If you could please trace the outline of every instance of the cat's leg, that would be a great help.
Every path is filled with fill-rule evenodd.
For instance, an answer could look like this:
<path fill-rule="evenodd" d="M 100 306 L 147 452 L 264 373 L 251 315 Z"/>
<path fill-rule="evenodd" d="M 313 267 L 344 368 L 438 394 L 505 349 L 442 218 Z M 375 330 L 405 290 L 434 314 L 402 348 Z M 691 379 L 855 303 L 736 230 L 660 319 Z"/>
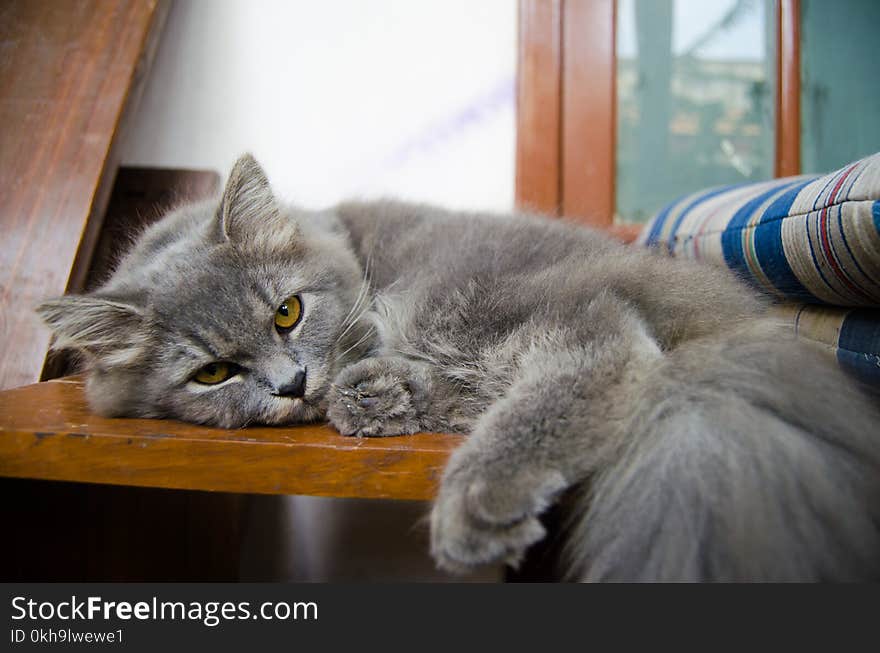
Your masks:
<path fill-rule="evenodd" d="M 387 356 L 364 359 L 347 367 L 340 372 L 329 391 L 327 417 L 331 424 L 344 435 L 367 436 L 385 436 L 409 434 L 422 430 L 436 430 L 444 425 L 432 418 L 448 393 L 448 388 L 437 380 L 428 364 L 396 356 Z"/>
<path fill-rule="evenodd" d="M 463 571 L 480 564 L 503 561 L 516 565 L 528 547 L 546 534 L 538 518 L 562 491 L 586 478 L 615 458 L 620 444 L 627 411 L 626 397 L 636 393 L 641 379 L 663 356 L 641 321 L 629 308 L 606 297 L 596 303 L 592 324 L 595 329 L 587 343 L 532 351 L 526 358 L 516 381 L 477 421 L 469 438 L 451 455 L 431 516 L 432 553 L 439 566 L 451 571 Z"/>

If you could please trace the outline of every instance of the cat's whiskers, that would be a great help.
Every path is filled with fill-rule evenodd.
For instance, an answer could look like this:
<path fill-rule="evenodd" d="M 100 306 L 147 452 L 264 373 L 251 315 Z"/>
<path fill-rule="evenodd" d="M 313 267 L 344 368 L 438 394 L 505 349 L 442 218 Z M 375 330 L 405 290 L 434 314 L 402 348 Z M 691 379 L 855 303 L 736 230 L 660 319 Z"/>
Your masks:
<path fill-rule="evenodd" d="M 358 290 L 358 294 L 344 319 L 342 320 L 342 324 L 346 324 L 348 321 L 357 310 L 358 305 L 362 300 L 369 285 L 370 277 L 370 266 L 372 258 L 372 254 L 371 252 L 364 264 L 364 272 L 360 287 Z"/>
<path fill-rule="evenodd" d="M 351 346 L 338 356 L 338 359 L 344 359 L 345 356 L 354 349 L 362 344 L 370 337 L 375 334 L 375 328 L 371 326 L 358 341 Z"/>
<path fill-rule="evenodd" d="M 335 340 L 334 345 L 339 343 L 342 339 L 360 319 L 366 311 L 361 309 L 361 304 L 368 298 L 371 279 L 372 249 L 365 261 L 363 277 L 357 296 L 351 308 L 346 316 L 341 323 L 341 331 Z"/>
<path fill-rule="evenodd" d="M 366 303 L 365 304 L 349 325 L 337 339 L 335 344 L 339 346 L 343 339 L 356 325 L 360 323 L 363 317 L 373 309 L 372 302 Z"/>
<path fill-rule="evenodd" d="M 367 295 L 366 288 L 367 290 L 368 283 L 366 279 L 364 279 L 361 284 L 358 294 L 349 311 L 341 323 L 346 330 L 341 333 L 337 340 L 343 336 L 347 331 L 356 321 L 355 316 L 358 311 L 360 306 Z"/>
<path fill-rule="evenodd" d="M 370 309 L 371 307 L 371 302 L 363 302 L 358 300 L 353 308 L 358 309 L 347 323 L 343 323 L 344 327 L 336 339 L 334 344 L 339 344 L 342 340 Z M 358 307 L 357 303 L 363 303 L 363 306 Z"/>

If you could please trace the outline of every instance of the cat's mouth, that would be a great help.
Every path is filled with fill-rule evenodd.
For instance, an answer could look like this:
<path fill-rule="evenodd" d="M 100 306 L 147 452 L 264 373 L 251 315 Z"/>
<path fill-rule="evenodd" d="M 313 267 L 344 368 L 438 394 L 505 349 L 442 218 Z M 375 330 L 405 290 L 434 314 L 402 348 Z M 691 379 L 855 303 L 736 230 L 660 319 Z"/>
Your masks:
<path fill-rule="evenodd" d="M 272 394 L 273 399 L 270 414 L 266 416 L 265 423 L 277 425 L 310 422 L 321 419 L 324 415 L 325 410 L 323 398 L 323 392 L 314 392 L 307 396 L 297 397 Z"/>

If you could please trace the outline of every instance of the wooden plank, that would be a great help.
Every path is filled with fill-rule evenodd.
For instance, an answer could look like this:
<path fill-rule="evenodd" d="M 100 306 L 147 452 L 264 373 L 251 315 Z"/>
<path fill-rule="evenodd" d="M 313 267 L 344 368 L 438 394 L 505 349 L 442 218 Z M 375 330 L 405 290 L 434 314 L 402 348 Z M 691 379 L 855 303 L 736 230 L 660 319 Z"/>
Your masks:
<path fill-rule="evenodd" d="M 607 227 L 607 232 L 625 243 L 631 243 L 636 240 L 644 227 L 644 225 L 638 224 L 614 224 Z"/>
<path fill-rule="evenodd" d="M 65 2 L 17 0 L 0 4 L 0 222 L 4 239 L 0 248 L 0 389 L 37 380 L 49 343 L 49 332 L 40 326 L 30 310 L 40 299 L 82 287 L 118 163 L 116 144 L 127 113 L 131 114 L 156 47 L 168 4 L 157 0 L 80 0 Z"/>
<path fill-rule="evenodd" d="M 788 176 L 801 174 L 801 160 L 800 131 L 801 127 L 800 104 L 801 100 L 800 55 L 800 0 L 778 0 L 777 5 L 777 91 L 775 176 Z"/>
<path fill-rule="evenodd" d="M 516 176 L 516 203 L 519 208 L 555 216 L 559 215 L 561 206 L 560 185 L 560 133 L 562 44 L 561 39 L 561 12 L 562 0 L 520 0 L 519 17 Z"/>
<path fill-rule="evenodd" d="M 563 214 L 595 226 L 606 227 L 612 224 L 615 202 L 615 117 L 616 95 L 615 46 L 615 0 L 569 0 L 564 3 L 563 20 L 562 192 Z"/>
<path fill-rule="evenodd" d="M 91 414 L 85 403 L 82 380 L 67 378 L 0 392 L 0 476 L 164 488 L 274 494 L 298 494 L 342 497 L 432 499 L 447 457 L 463 437 L 445 434 L 423 434 L 386 438 L 354 438 L 342 436 L 326 425 L 283 427 L 251 427 L 237 431 L 196 426 L 172 420 L 110 419 Z"/>

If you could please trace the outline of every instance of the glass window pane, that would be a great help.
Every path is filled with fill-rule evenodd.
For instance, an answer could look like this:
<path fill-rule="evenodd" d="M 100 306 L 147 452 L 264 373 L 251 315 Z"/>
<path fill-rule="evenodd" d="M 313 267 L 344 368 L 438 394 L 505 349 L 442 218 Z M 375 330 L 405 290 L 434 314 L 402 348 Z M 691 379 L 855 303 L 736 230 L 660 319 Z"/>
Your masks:
<path fill-rule="evenodd" d="M 775 25 L 771 0 L 618 0 L 617 29 L 617 145 L 616 220 L 622 222 L 643 222 L 665 204 L 679 196 L 708 186 L 757 180 L 772 177 L 774 149 Z"/>
<path fill-rule="evenodd" d="M 824 172 L 838 168 L 849 162 L 880 150 L 880 86 L 877 82 L 877 29 L 880 24 L 880 3 L 876 0 L 801 0 L 801 72 L 802 76 L 801 99 L 801 142 L 802 168 L 804 172 Z"/>

